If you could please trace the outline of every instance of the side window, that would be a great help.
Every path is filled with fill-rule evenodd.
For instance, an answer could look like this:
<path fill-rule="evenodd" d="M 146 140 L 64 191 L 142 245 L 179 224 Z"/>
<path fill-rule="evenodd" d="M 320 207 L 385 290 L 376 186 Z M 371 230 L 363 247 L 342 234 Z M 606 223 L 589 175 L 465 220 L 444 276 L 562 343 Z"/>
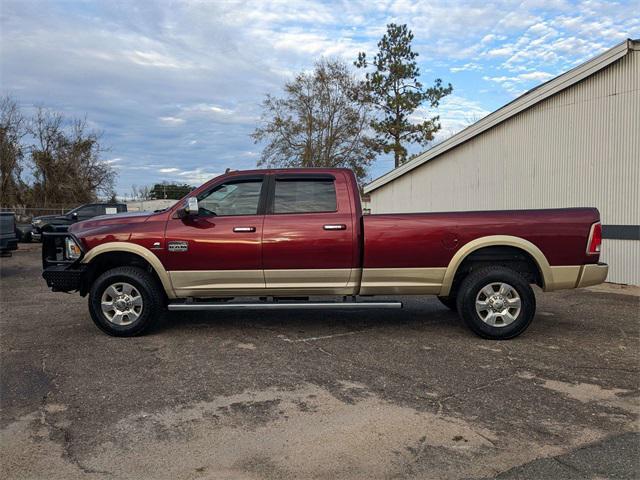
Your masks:
<path fill-rule="evenodd" d="M 251 180 L 225 183 L 218 186 L 198 198 L 199 208 L 199 215 L 205 215 L 229 216 L 240 215 L 253 215 L 257 214 L 262 184 L 262 180 Z"/>
<path fill-rule="evenodd" d="M 94 205 L 91 205 L 80 208 L 77 212 L 79 218 L 90 218 L 99 215 L 100 213 L 98 210 L 99 207 Z"/>
<path fill-rule="evenodd" d="M 285 213 L 302 213 L 325 212 L 333 212 L 337 210 L 337 206 L 335 184 L 334 180 L 292 180 L 280 179 L 275 182 L 274 214 Z"/>

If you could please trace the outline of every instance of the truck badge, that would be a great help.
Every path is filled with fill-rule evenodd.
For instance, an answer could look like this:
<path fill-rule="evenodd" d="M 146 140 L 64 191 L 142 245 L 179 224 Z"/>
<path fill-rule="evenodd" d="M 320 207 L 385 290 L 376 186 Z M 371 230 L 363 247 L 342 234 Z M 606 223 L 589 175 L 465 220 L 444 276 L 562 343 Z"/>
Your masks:
<path fill-rule="evenodd" d="M 186 241 L 172 241 L 168 242 L 168 251 L 171 252 L 186 252 L 188 249 L 188 242 Z"/>

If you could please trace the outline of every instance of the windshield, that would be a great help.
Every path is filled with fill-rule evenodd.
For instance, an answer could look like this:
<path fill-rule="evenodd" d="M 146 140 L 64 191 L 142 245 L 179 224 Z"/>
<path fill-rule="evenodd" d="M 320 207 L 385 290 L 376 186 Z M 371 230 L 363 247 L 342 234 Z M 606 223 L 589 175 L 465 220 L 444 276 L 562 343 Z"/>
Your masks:
<path fill-rule="evenodd" d="M 65 215 L 68 216 L 72 215 L 73 213 L 78 211 L 78 210 L 83 207 L 82 206 L 78 206 L 80 207 L 77 207 L 67 212 Z"/>

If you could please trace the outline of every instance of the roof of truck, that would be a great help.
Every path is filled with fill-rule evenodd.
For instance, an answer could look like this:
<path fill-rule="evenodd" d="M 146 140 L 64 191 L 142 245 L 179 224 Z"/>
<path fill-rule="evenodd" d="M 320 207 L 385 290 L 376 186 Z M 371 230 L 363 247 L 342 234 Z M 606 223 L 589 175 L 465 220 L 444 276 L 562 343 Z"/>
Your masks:
<path fill-rule="evenodd" d="M 233 170 L 224 174 L 227 175 L 268 174 L 289 173 L 297 174 L 300 173 L 328 173 L 347 172 L 351 173 L 351 170 L 347 168 L 278 168 L 276 169 L 263 169 L 241 170 Z"/>

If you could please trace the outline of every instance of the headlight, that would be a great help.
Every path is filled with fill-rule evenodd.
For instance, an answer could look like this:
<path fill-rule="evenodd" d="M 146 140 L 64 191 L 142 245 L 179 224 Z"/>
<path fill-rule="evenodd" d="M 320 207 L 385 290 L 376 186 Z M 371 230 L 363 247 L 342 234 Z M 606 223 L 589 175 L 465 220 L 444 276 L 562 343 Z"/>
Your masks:
<path fill-rule="evenodd" d="M 65 237 L 65 255 L 67 259 L 71 260 L 75 260 L 79 258 L 82 252 L 79 246 L 72 237 Z"/>

